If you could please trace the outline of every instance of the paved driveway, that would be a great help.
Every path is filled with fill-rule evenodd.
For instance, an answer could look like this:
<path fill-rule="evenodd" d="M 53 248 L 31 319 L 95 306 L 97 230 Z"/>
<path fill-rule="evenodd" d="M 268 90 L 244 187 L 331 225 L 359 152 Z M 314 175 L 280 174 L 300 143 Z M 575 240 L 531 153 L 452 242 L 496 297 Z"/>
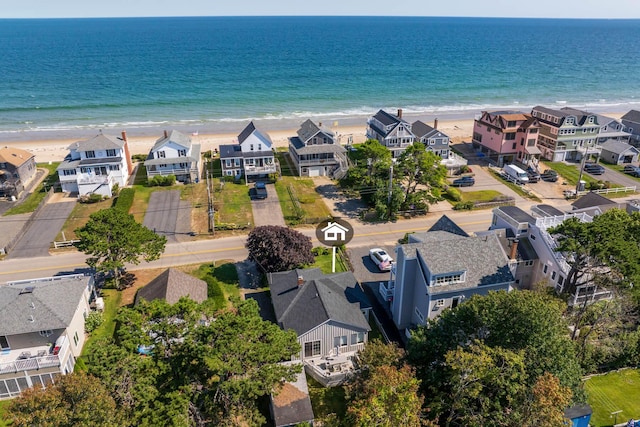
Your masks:
<path fill-rule="evenodd" d="M 254 223 L 255 226 L 273 225 L 286 226 L 285 221 L 274 184 L 266 184 L 268 195 L 266 199 L 252 199 L 252 207 Z M 246 191 L 249 191 L 252 187 L 248 186 Z"/>
<path fill-rule="evenodd" d="M 190 228 L 190 203 L 187 201 L 180 201 L 180 190 L 171 190 L 169 191 L 156 191 L 151 194 L 147 210 L 144 218 L 143 225 L 160 235 L 163 235 L 167 237 L 168 242 L 177 242 L 189 236 Z"/>
<path fill-rule="evenodd" d="M 49 255 L 49 248 L 62 228 L 67 218 L 72 211 L 77 201 L 77 199 L 56 194 L 41 210 L 28 226 L 24 234 L 8 255 L 7 259 L 16 258 L 27 258 L 45 256 Z"/>

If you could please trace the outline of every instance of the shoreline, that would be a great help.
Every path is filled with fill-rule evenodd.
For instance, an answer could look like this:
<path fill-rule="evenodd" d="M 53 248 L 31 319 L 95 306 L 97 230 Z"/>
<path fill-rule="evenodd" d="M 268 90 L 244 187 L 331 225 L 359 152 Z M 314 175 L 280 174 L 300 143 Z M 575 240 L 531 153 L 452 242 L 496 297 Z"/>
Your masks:
<path fill-rule="evenodd" d="M 157 139 L 161 137 L 164 130 L 177 130 L 191 136 L 193 143 L 200 144 L 202 152 L 213 150 L 221 145 L 237 143 L 237 137 L 249 121 L 230 124 L 223 129 L 189 126 L 163 126 L 140 128 L 110 128 L 102 130 L 105 134 L 119 136 L 122 130 L 126 130 L 131 154 L 147 154 Z M 21 133 L 19 137 L 10 133 L 14 138 L 0 137 L 0 145 L 24 149 L 36 154 L 36 162 L 43 163 L 62 161 L 68 153 L 68 148 L 72 143 L 90 138 L 96 135 L 101 129 L 90 129 L 49 132 L 45 135 L 35 135 L 40 132 Z M 454 115 L 416 115 L 404 112 L 403 119 L 412 122 L 420 120 L 433 127 L 434 119 L 438 119 L 438 129 L 450 137 L 452 143 L 458 143 L 471 138 L 473 131 L 473 124 L 476 115 L 461 117 Z M 343 118 L 342 120 L 324 121 L 324 125 L 336 133 L 341 144 L 346 144 L 350 136 L 354 143 L 363 143 L 366 138 L 366 118 Z M 253 120 L 257 128 L 271 137 L 274 147 L 288 147 L 288 137 L 295 136 L 299 126 L 306 119 L 281 121 L 275 126 L 274 121 L 262 120 Z M 598 113 L 606 116 L 618 119 L 625 113 Z M 323 121 L 311 119 L 318 123 Z M 230 131 L 232 127 L 237 130 Z"/>

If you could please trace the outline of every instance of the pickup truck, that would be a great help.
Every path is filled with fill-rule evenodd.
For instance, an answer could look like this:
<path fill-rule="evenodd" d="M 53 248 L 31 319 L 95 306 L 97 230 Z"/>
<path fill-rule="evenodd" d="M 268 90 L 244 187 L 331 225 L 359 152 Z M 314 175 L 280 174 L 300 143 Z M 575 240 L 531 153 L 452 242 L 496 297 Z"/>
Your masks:
<path fill-rule="evenodd" d="M 266 184 L 263 182 L 256 182 L 254 186 L 253 193 L 253 198 L 256 199 L 266 199 L 268 195 L 267 189 L 266 188 Z"/>

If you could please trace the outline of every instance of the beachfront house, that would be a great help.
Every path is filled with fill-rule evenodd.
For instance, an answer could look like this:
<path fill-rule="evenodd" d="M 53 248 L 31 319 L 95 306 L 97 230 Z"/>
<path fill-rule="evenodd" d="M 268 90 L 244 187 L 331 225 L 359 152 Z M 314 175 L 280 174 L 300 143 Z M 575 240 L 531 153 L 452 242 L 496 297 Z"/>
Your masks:
<path fill-rule="evenodd" d="M 310 120 L 306 120 L 299 129 L 296 136 L 289 138 L 289 154 L 292 161 L 299 176 L 326 176 L 337 179 L 342 178 L 348 169 L 348 161 L 346 155 L 346 149 L 338 144 L 335 134 L 331 131 L 323 127 L 321 122 L 317 125 Z"/>
<path fill-rule="evenodd" d="M 626 131 L 630 134 L 630 141 L 635 147 L 640 147 L 640 111 L 636 110 L 631 110 L 625 114 L 621 117 L 621 121 L 624 126 Z"/>
<path fill-rule="evenodd" d="M 352 272 L 325 274 L 316 268 L 267 274 L 277 324 L 285 330 L 291 329 L 296 332 L 301 348 L 300 353 L 292 355 L 292 360 L 300 360 L 309 374 L 326 386 L 345 380 L 347 372 L 353 369 L 352 357 L 366 345 L 370 328 L 368 322 L 371 305 Z"/>
<path fill-rule="evenodd" d="M 433 152 L 444 160 L 450 158 L 450 137 L 437 129 L 438 123 L 436 118 L 433 127 L 421 121 L 415 121 L 412 125 L 412 131 L 417 141 L 421 142 L 425 145 L 426 149 Z"/>
<path fill-rule="evenodd" d="M 0 149 L 0 197 L 18 197 L 25 187 L 35 176 L 37 169 L 35 161 L 35 155 L 28 151 L 16 148 L 6 146 Z"/>
<path fill-rule="evenodd" d="M 398 329 L 410 337 L 410 330 L 418 325 L 425 325 L 429 319 L 434 319 L 448 308 L 454 308 L 475 294 L 485 295 L 490 291 L 511 290 L 515 280 L 513 266 L 509 261 L 497 234 L 489 233 L 482 236 L 470 236 L 448 218 L 443 217 L 428 232 L 419 234 L 409 234 L 409 243 L 400 245 L 396 249 L 396 263 L 392 268 L 389 283 L 381 282 L 379 292 L 383 294 L 389 305 L 393 321 Z"/>
<path fill-rule="evenodd" d="M 383 110 L 380 110 L 367 121 L 366 138 L 377 140 L 391 151 L 393 159 L 399 157 L 404 150 L 416 140 L 416 138 L 412 130 L 412 124 L 402 118 L 402 109 L 398 109 L 397 115 L 390 114 Z"/>
<path fill-rule="evenodd" d="M 625 130 L 625 126 L 621 120 L 597 114 L 596 114 L 598 122 L 600 126 L 598 133 L 598 143 L 602 144 L 608 141 L 614 141 L 628 143 L 631 137 L 631 134 Z"/>
<path fill-rule="evenodd" d="M 76 361 L 80 355 L 85 341 L 85 319 L 90 311 L 90 302 L 94 295 L 94 282 L 92 276 L 76 275 L 69 275 L 13 282 L 0 287 L 0 347 L 0 399 L 13 398 L 29 387 L 44 387 L 56 381 L 57 376 L 73 372 Z"/>
<path fill-rule="evenodd" d="M 473 148 L 483 154 L 498 166 L 517 162 L 526 166 L 536 167 L 541 153 L 537 146 L 537 140 L 540 128 L 538 121 L 526 114 L 519 111 L 483 111 L 480 117 L 474 121 L 472 144 Z"/>
<path fill-rule="evenodd" d="M 156 176 L 175 176 L 177 181 L 187 184 L 199 181 L 201 169 L 201 149 L 199 144 L 193 144 L 190 137 L 180 132 L 174 130 L 170 133 L 165 130 L 163 136 L 157 140 L 151 149 L 144 163 L 146 170 L 148 179 L 152 179 Z"/>
<path fill-rule="evenodd" d="M 220 145 L 220 156 L 222 172 L 222 176 L 232 176 L 238 179 L 244 176 L 248 182 L 257 180 L 261 178 L 266 178 L 268 175 L 277 173 L 277 167 L 270 137 L 256 128 L 253 122 L 250 122 L 238 136 L 238 144 Z"/>
<path fill-rule="evenodd" d="M 565 107 L 558 110 L 536 105 L 530 114 L 540 122 L 540 130 L 537 143 L 543 157 L 554 162 L 569 161 L 579 162 L 584 155 L 599 155 L 600 149 L 597 142 L 600 125 L 596 114 Z"/>
<path fill-rule="evenodd" d="M 103 134 L 101 130 L 98 135 L 86 140 L 75 142 L 69 146 L 70 153 L 66 156 L 63 162 L 57 168 L 58 175 L 63 192 L 76 193 L 80 196 L 95 194 L 111 197 L 115 186 L 122 188 L 126 185 L 133 168 L 127 140 L 126 132 L 122 132 L 120 137 Z"/>

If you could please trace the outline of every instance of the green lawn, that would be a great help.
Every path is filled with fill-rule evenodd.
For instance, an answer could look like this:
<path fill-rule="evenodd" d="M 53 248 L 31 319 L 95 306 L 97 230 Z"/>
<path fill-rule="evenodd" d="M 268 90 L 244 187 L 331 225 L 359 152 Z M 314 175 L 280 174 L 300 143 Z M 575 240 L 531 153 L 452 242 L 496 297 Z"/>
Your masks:
<path fill-rule="evenodd" d="M 625 422 L 632 418 L 636 419 L 640 419 L 640 404 L 638 403 L 640 398 L 640 370 L 636 369 L 628 369 L 617 372 L 613 372 L 600 376 L 595 376 L 585 381 L 585 388 L 588 394 L 588 402 L 594 411 L 591 420 L 591 426 L 596 427 L 609 426 L 613 425 L 614 420 L 610 413 L 621 410 L 617 417 L 618 423 Z"/>
<path fill-rule="evenodd" d="M 461 191 L 462 201 L 465 202 L 469 201 L 476 202 L 489 202 L 500 196 L 503 196 L 503 194 L 496 190 L 480 190 L 478 191 Z"/>
<path fill-rule="evenodd" d="M 214 264 L 203 264 L 193 271 L 188 273 L 205 281 L 208 279 L 217 285 L 222 291 L 224 295 L 224 301 L 229 302 L 230 298 L 240 298 L 239 280 L 234 261 L 228 260 L 222 260 L 218 261 L 215 261 Z M 216 298 L 211 295 L 208 296 Z"/>
<path fill-rule="evenodd" d="M 233 224 L 239 226 L 253 225 L 253 215 L 249 193 L 250 187 L 242 183 L 227 182 L 223 181 L 219 178 L 216 178 L 213 185 L 214 189 L 213 194 L 214 204 L 214 208 L 216 212 L 216 224 Z"/>
<path fill-rule="evenodd" d="M 321 197 L 315 190 L 315 184 L 313 180 L 308 178 L 299 178 L 287 176 L 282 176 L 275 184 L 276 189 L 285 220 L 290 225 L 294 225 L 301 222 L 318 220 L 327 218 L 332 215 Z M 294 198 L 298 203 L 294 205 Z M 290 187 L 291 193 L 289 191 Z"/>
<path fill-rule="evenodd" d="M 309 268 L 320 268 L 324 274 L 328 274 L 332 272 L 332 262 L 333 257 L 331 248 L 322 247 L 324 250 L 325 248 L 328 253 L 315 256 L 315 262 L 307 267 Z M 341 254 L 339 250 L 337 250 L 336 257 L 335 272 L 344 272 L 348 271 L 346 263 L 343 259 Z"/>
<path fill-rule="evenodd" d="M 56 162 L 52 163 L 40 163 L 36 166 L 41 169 L 47 169 L 48 173 L 43 182 L 36 187 L 33 192 L 23 202 L 7 211 L 4 215 L 6 216 L 33 212 L 44 198 L 51 187 L 58 182 L 58 178 L 56 170 L 60 162 Z"/>
<path fill-rule="evenodd" d="M 342 386 L 330 387 L 324 387 L 308 375 L 307 380 L 309 390 L 309 394 L 314 414 L 317 421 L 328 421 L 327 418 L 331 419 L 333 414 L 337 415 L 338 419 L 344 419 L 346 412 L 346 407 L 347 399 L 345 395 L 345 390 Z M 336 423 L 327 422 L 327 425 L 339 425 Z"/>
<path fill-rule="evenodd" d="M 91 333 L 84 345 L 81 357 L 85 357 L 87 352 L 90 351 L 90 344 L 94 341 L 103 338 L 110 338 L 114 335 L 116 324 L 115 318 L 121 301 L 122 293 L 114 289 L 103 289 L 102 294 L 105 305 L 103 315 L 103 323 Z"/>
<path fill-rule="evenodd" d="M 6 427 L 11 425 L 9 421 L 6 418 L 6 411 L 11 402 L 11 400 L 4 400 L 0 401 L 0 427 Z"/>
<path fill-rule="evenodd" d="M 112 206 L 113 199 L 108 199 L 95 203 L 77 203 L 63 226 L 61 231 L 56 238 L 57 241 L 68 240 L 76 240 L 75 230 L 85 225 L 87 222 L 91 214 L 103 209 L 108 208 Z"/>

